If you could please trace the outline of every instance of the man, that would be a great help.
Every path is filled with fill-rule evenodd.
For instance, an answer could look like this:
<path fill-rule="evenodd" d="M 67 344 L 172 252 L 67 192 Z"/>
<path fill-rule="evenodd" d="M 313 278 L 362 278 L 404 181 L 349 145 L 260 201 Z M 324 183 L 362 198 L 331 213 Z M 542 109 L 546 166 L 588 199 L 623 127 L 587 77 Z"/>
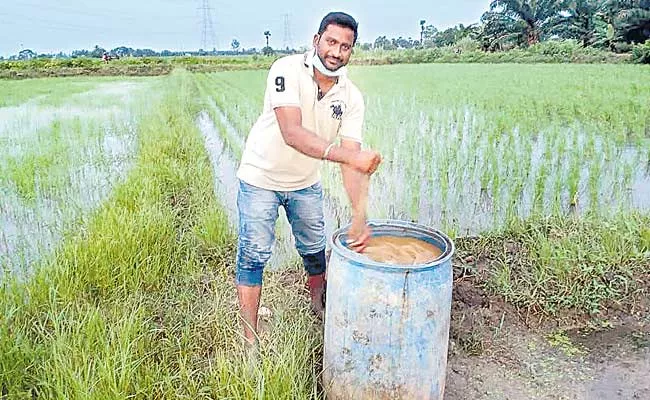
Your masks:
<path fill-rule="evenodd" d="M 340 163 L 346 191 L 355 210 L 360 202 L 362 182 L 375 171 L 381 161 L 380 155 L 372 151 L 361 150 L 361 133 L 364 116 L 364 103 L 361 93 L 346 76 L 346 66 L 357 38 L 357 22 L 346 13 L 334 12 L 325 16 L 313 41 L 314 49 L 304 54 L 283 57 L 275 62 L 269 70 L 262 114 L 250 131 L 237 175 L 240 181 L 237 201 L 239 214 L 239 239 L 237 257 L 236 283 L 245 337 L 251 344 L 256 342 L 257 321 L 263 269 L 270 257 L 279 206 L 284 207 L 296 242 L 296 246 L 308 274 L 308 284 L 313 310 L 322 314 L 326 260 L 325 253 L 326 240 L 324 228 L 323 199 L 319 168 L 322 160 Z M 363 220 L 362 228 L 355 233 L 354 249 L 362 251 L 371 232 Z M 338 137 L 341 144 L 334 144 Z"/>

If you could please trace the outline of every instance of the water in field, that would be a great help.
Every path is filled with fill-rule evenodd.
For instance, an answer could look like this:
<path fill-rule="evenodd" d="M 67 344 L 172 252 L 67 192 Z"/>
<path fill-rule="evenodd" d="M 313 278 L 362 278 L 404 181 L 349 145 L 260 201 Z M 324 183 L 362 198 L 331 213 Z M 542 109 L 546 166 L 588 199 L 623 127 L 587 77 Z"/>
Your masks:
<path fill-rule="evenodd" d="M 136 85 L 117 83 L 109 87 L 102 85 L 91 91 L 73 95 L 61 105 L 49 104 L 41 98 L 32 99 L 19 106 L 0 108 L 0 210 L 0 264 L 4 271 L 26 272 L 32 264 L 53 250 L 66 232 L 73 232 L 110 193 L 116 182 L 124 178 L 132 161 L 135 148 L 135 115 L 129 110 Z M 120 107 L 114 102 L 124 102 Z"/>
<path fill-rule="evenodd" d="M 369 212 L 370 217 L 409 220 L 444 229 L 458 235 L 472 235 L 504 227 L 509 220 L 525 218 L 533 214 L 606 213 L 627 209 L 650 210 L 650 172 L 648 166 L 650 154 L 641 146 L 617 143 L 605 137 L 570 129 L 541 131 L 532 138 L 515 130 L 498 135 L 480 134 L 484 122 L 473 112 L 456 113 L 441 111 L 397 116 L 381 127 L 390 141 L 375 144 L 386 160 L 371 180 Z M 325 178 L 331 193 L 345 204 L 337 166 L 325 166 Z M 349 207 L 345 207 L 344 215 L 349 215 Z"/>
<path fill-rule="evenodd" d="M 401 65 L 386 67 L 359 67 L 353 79 L 361 87 L 366 99 L 364 138 L 366 146 L 381 152 L 384 162 L 371 180 L 368 217 L 409 220 L 440 228 L 454 235 L 471 235 L 502 228 L 510 221 L 536 215 L 593 213 L 603 215 L 626 210 L 650 210 L 650 125 L 650 114 L 647 105 L 650 88 L 643 69 L 614 66 L 572 66 L 560 72 L 555 66 L 490 66 L 488 75 L 484 65 Z M 211 74 L 201 80 L 207 93 L 213 96 L 221 113 L 235 130 L 230 136 L 245 137 L 251 121 L 260 110 L 265 76 L 256 71 Z M 346 224 L 350 217 L 349 202 L 341 181 L 339 166 L 325 163 L 322 176 L 334 227 Z M 638 88 L 646 86 L 649 91 L 641 92 Z M 386 80 L 389 75 L 398 79 Z"/>
<path fill-rule="evenodd" d="M 379 150 L 385 160 L 371 180 L 368 217 L 414 221 L 443 230 L 452 235 L 472 235 L 505 227 L 508 221 L 527 218 L 532 215 L 569 214 L 609 215 L 620 210 L 650 210 L 650 113 L 647 106 L 650 80 L 637 76 L 646 70 L 617 66 L 614 75 L 608 67 L 567 67 L 567 77 L 548 66 L 490 66 L 490 75 L 478 66 L 407 66 L 358 69 L 364 73 L 355 77 L 366 99 L 364 146 Z M 143 82 L 100 82 L 91 91 L 34 97 L 19 105 L 0 107 L 0 263 L 5 270 L 21 270 L 52 250 L 66 232 L 74 232 L 126 174 L 135 154 L 139 99 L 156 94 L 154 83 L 144 92 Z M 261 109 L 265 74 L 254 71 L 195 75 L 203 111 L 196 117 L 213 165 L 215 190 L 235 229 L 237 224 L 235 173 L 248 131 Z M 326 162 L 322 168 L 327 237 L 350 220 L 349 201 L 342 184 L 339 166 Z M 298 261 L 290 229 L 282 213 L 277 228 L 278 241 L 271 264 Z M 386 75 L 403 77 L 387 84 Z"/>

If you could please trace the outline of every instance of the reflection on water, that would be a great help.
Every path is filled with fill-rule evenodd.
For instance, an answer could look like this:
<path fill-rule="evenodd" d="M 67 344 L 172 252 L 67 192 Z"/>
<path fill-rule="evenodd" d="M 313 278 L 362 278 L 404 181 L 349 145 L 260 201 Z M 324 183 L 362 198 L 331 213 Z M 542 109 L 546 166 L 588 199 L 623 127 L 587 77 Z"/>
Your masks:
<path fill-rule="evenodd" d="M 523 219 L 533 214 L 584 213 L 593 212 L 606 214 L 621 209 L 650 210 L 650 180 L 647 150 L 631 145 L 617 145 L 613 139 L 570 129 L 540 132 L 535 138 L 525 137 L 516 130 L 509 133 L 486 133 L 483 120 L 467 110 L 464 114 L 429 110 L 415 115 L 390 115 L 382 122 L 385 127 L 372 126 L 368 129 L 384 129 L 390 140 L 369 144 L 383 153 L 384 161 L 371 180 L 368 215 L 372 218 L 392 218 L 417 222 L 442 229 L 460 236 L 470 235 L 501 228 L 511 219 Z M 328 164 L 324 168 L 324 179 L 329 192 L 342 204 L 346 204 L 338 167 Z M 348 206 L 340 213 L 349 216 Z"/>
<path fill-rule="evenodd" d="M 74 232 L 107 197 L 117 182 L 124 179 L 133 159 L 136 145 L 135 117 L 129 112 L 129 91 L 135 86 L 117 84 L 111 93 L 125 101 L 122 107 L 71 106 L 67 104 L 60 107 L 38 106 L 38 98 L 17 107 L 0 108 L 0 170 L 3 176 L 0 180 L 0 265 L 4 271 L 22 274 L 29 272 L 31 265 L 56 247 L 66 232 Z M 86 95 L 95 102 L 101 101 L 95 90 L 72 98 L 78 100 Z M 18 186 L 16 179 L 24 179 L 22 188 Z M 48 152 L 55 151 L 54 157 Z M 23 192 L 26 187 L 28 195 Z"/>

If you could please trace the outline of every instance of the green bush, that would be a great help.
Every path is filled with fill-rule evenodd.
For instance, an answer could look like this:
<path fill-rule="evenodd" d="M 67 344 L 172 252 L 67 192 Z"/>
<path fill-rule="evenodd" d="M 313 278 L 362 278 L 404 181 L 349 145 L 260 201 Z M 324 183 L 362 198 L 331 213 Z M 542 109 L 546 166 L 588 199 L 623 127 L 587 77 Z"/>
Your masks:
<path fill-rule="evenodd" d="M 470 38 L 466 38 L 461 40 L 453 46 L 420 49 L 374 50 L 356 50 L 352 62 L 356 64 L 367 64 L 372 65 L 406 63 L 619 63 L 628 61 L 628 56 L 620 55 L 604 50 L 591 47 L 584 48 L 575 40 L 543 42 L 527 48 L 516 48 L 508 51 L 490 52 L 481 51 L 478 47 L 478 42 Z"/>
<path fill-rule="evenodd" d="M 573 57 L 573 55 L 581 51 L 582 47 L 574 40 L 566 40 L 560 41 L 550 40 L 552 41 L 541 42 L 534 45 L 529 48 L 529 51 L 535 54 L 539 54 L 551 57 L 557 59 L 569 59 Z"/>
<path fill-rule="evenodd" d="M 632 51 L 634 46 L 634 45 L 624 42 L 616 42 L 612 44 L 613 50 L 617 53 L 628 53 Z"/>
<path fill-rule="evenodd" d="M 486 52 L 478 49 L 478 42 L 466 37 L 453 46 L 420 49 L 370 50 L 356 49 L 352 62 L 357 65 L 375 65 L 408 63 L 412 64 L 427 63 L 621 63 L 630 61 L 630 56 L 592 47 L 583 47 L 574 40 L 543 42 L 527 48 L 516 48 L 508 51 Z M 193 72 L 209 72 L 248 69 L 267 69 L 282 53 L 274 53 L 267 56 L 253 55 L 196 57 L 192 56 L 170 57 L 127 57 L 104 64 L 101 59 L 84 57 L 68 59 L 54 59 L 46 58 L 23 61 L 0 61 L 0 79 L 5 78 L 15 79 L 51 76 L 98 75 L 154 75 L 167 74 L 177 66 Z M 634 46 L 634 63 L 648 63 L 650 44 Z"/>
<path fill-rule="evenodd" d="M 646 40 L 644 44 L 637 45 L 633 47 L 632 54 L 632 61 L 636 63 L 643 64 L 650 64 L 650 40 Z"/>
<path fill-rule="evenodd" d="M 57 61 L 56 63 L 59 67 L 80 68 L 88 68 L 98 64 L 99 60 L 91 58 L 85 57 L 78 57 L 80 58 L 62 59 Z"/>
<path fill-rule="evenodd" d="M 480 49 L 480 45 L 479 41 L 476 40 L 469 37 L 465 37 L 461 39 L 453 46 L 456 48 L 460 50 L 464 53 L 465 52 L 472 52 L 476 51 Z"/>

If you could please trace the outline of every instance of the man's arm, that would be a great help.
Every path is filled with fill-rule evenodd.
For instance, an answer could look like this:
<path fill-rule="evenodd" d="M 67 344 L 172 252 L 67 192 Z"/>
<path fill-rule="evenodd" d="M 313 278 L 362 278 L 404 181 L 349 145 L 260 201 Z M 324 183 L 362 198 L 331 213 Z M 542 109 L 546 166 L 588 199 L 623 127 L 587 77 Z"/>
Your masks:
<path fill-rule="evenodd" d="M 354 240 L 350 245 L 358 252 L 363 251 L 371 234 L 371 231 L 366 222 L 366 217 L 369 177 L 369 175 L 363 173 L 345 164 L 341 164 L 342 180 L 353 210 L 352 222 L 349 234 L 350 238 Z M 361 144 L 355 141 L 342 139 L 341 143 L 341 147 L 350 151 L 357 152 L 361 152 Z"/>
<path fill-rule="evenodd" d="M 341 169 L 343 184 L 350 201 L 352 207 L 355 211 L 358 207 L 360 199 L 360 195 L 359 191 L 362 178 L 362 173 L 345 164 L 341 164 Z M 341 142 L 341 147 L 352 152 L 361 152 L 361 144 L 357 142 L 343 139 Z"/>
<path fill-rule="evenodd" d="M 300 108 L 296 107 L 276 107 L 274 111 L 285 143 L 300 152 L 310 157 L 320 159 L 323 157 L 330 143 L 302 126 L 302 118 Z M 352 148 L 348 146 L 335 146 L 332 147 L 327 156 L 327 160 L 351 167 L 353 169 L 368 174 L 372 174 L 376 169 L 380 163 L 381 159 L 378 153 L 371 151 L 361 151 L 360 148 Z"/>

